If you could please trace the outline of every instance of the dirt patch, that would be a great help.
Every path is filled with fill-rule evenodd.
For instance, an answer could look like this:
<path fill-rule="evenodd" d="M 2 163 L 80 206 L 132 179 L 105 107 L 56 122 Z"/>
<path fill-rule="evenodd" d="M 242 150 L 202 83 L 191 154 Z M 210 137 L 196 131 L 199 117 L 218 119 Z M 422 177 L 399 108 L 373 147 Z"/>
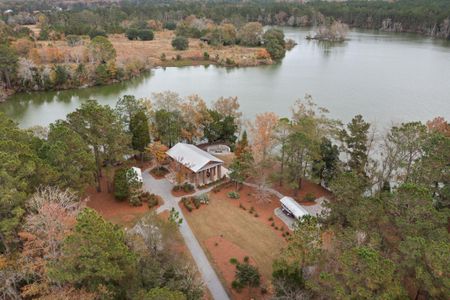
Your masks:
<path fill-rule="evenodd" d="M 328 199 L 332 199 L 332 193 L 321 186 L 313 182 L 303 178 L 302 187 L 295 196 L 295 190 L 289 187 L 285 184 L 281 186 L 277 183 L 273 184 L 272 188 L 283 194 L 283 195 L 291 197 L 298 201 L 302 205 L 314 205 L 317 203 L 310 201 L 304 201 L 304 197 L 308 194 L 313 194 L 316 198 L 325 197 Z"/>
<path fill-rule="evenodd" d="M 108 193 L 107 190 L 106 179 L 104 176 L 101 181 L 102 192 L 97 192 L 95 187 L 88 188 L 87 195 L 89 198 L 87 206 L 95 210 L 105 218 L 113 223 L 122 225 L 126 227 L 131 227 L 141 216 L 150 211 L 146 202 L 141 206 L 133 207 L 126 201 L 117 201 L 114 197 L 113 193 Z M 156 210 L 159 205 L 162 205 L 162 201 L 158 201 L 160 202 L 158 206 L 152 208 L 151 210 Z"/>
<path fill-rule="evenodd" d="M 317 204 L 316 202 L 310 201 L 296 201 L 303 206 L 313 206 Z"/>
<path fill-rule="evenodd" d="M 210 258 L 220 273 L 222 278 L 226 285 L 228 291 L 230 291 L 232 299 L 239 300 L 245 300 L 254 298 L 261 299 L 270 299 L 270 294 L 261 294 L 260 288 L 256 288 L 252 289 L 246 288 L 239 292 L 231 288 L 231 282 L 234 280 L 236 267 L 230 263 L 230 258 L 235 258 L 240 262 L 244 261 L 244 257 L 248 256 L 251 265 L 256 265 L 255 261 L 248 253 L 238 246 L 220 236 L 214 236 L 204 241 L 204 245 L 208 251 Z M 267 280 L 263 277 L 261 286 L 267 286 Z"/>

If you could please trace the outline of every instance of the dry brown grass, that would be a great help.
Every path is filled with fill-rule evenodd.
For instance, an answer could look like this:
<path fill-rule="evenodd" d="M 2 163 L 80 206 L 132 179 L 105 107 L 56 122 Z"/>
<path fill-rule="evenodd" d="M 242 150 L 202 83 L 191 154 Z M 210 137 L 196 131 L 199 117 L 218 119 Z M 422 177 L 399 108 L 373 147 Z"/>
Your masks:
<path fill-rule="evenodd" d="M 256 263 L 262 275 L 267 279 L 271 278 L 273 259 L 279 254 L 281 249 L 285 244 L 284 240 L 278 235 L 268 226 L 257 220 L 254 216 L 243 210 L 231 204 L 229 201 L 238 201 L 240 200 L 218 199 L 217 195 L 211 194 L 211 200 L 209 205 L 203 207 L 199 210 L 195 210 L 191 213 L 185 213 L 185 216 L 194 233 L 204 248 L 206 248 L 204 243 L 209 239 L 215 237 L 220 236 L 238 246 L 248 254 Z"/>
<path fill-rule="evenodd" d="M 260 64 L 267 64 L 271 63 L 270 59 L 258 59 L 258 52 L 262 49 L 236 46 L 224 46 L 214 47 L 202 42 L 198 39 L 189 39 L 189 46 L 188 50 L 178 51 L 172 48 L 171 41 L 175 35 L 173 31 L 166 31 L 155 32 L 155 38 L 151 41 L 131 41 L 126 38 L 124 34 L 109 35 L 109 39 L 116 50 L 118 65 L 124 65 L 130 62 L 137 61 L 148 66 L 170 66 L 195 65 L 209 63 L 223 63 L 228 59 L 237 65 L 244 66 L 254 66 Z M 89 42 L 89 38 L 84 37 L 82 45 L 70 48 L 65 40 L 49 41 L 37 41 L 37 50 L 40 56 L 44 58 L 41 63 L 46 64 L 68 62 L 73 62 L 73 57 L 84 56 L 82 60 L 86 62 L 86 47 Z M 46 59 L 47 53 L 57 51 L 59 55 L 54 60 L 50 59 Z M 210 59 L 206 62 L 203 55 L 206 51 L 209 55 Z M 167 57 L 165 61 L 161 60 L 162 53 Z M 177 55 L 181 56 L 181 61 L 176 60 Z M 39 28 L 29 28 L 34 31 Z"/>
<path fill-rule="evenodd" d="M 228 58 L 234 61 L 238 64 L 247 65 L 258 65 L 257 56 L 259 48 L 250 48 L 237 46 L 215 47 L 209 45 L 197 39 L 189 39 L 189 49 L 181 51 L 173 49 L 171 42 L 175 35 L 173 31 L 167 31 L 155 32 L 155 39 L 151 41 L 130 41 L 123 35 L 111 35 L 109 38 L 113 44 L 117 52 L 117 56 L 118 62 L 124 62 L 130 59 L 138 58 L 144 61 L 147 61 L 156 66 L 168 64 L 160 59 L 163 52 L 166 56 L 167 61 L 174 60 L 178 54 L 184 59 L 195 60 L 203 60 L 204 51 L 208 53 L 211 59 L 219 58 L 219 60 L 225 60 Z"/>
<path fill-rule="evenodd" d="M 23 25 L 23 27 L 26 27 L 32 31 L 36 38 L 37 37 L 39 36 L 41 30 L 39 26 L 35 24 L 36 25 Z"/>

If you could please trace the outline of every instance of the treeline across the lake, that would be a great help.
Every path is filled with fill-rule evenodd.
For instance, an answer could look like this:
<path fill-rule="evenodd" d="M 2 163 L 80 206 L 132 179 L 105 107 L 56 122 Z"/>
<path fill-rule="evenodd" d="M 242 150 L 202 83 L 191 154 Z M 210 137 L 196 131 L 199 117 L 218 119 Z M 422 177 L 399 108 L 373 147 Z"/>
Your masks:
<path fill-rule="evenodd" d="M 137 99 L 132 96 L 123 96 L 114 109 L 90 99 L 63 120 L 59 120 L 47 127 L 21 129 L 4 115 L 0 116 L 0 278 L 0 296 L 7 299 L 32 298 L 49 299 L 56 296 L 66 299 L 82 298 L 143 299 L 202 299 L 202 288 L 190 268 L 169 249 L 177 226 L 148 215 L 138 223 L 139 228 L 126 232 L 106 221 L 93 210 L 85 209 L 83 199 L 87 187 L 98 184 L 103 176 L 111 184 L 116 166 L 126 164 L 131 154 L 143 161 L 160 160 L 165 153 L 154 149 L 166 149 L 179 141 L 194 144 L 219 142 L 230 146 L 236 156 L 229 166 L 231 179 L 238 185 L 250 179 L 258 184 L 258 198 L 267 198 L 267 185 L 274 184 L 299 192 L 305 179 L 316 182 L 331 190 L 333 197 L 324 204 L 328 209 L 318 218 L 308 217 L 298 222 L 285 248 L 274 263 L 273 282 L 275 299 L 332 299 L 337 298 L 382 299 L 421 298 L 446 299 L 448 294 L 449 250 L 448 220 L 450 216 L 450 125 L 442 118 L 436 118 L 426 123 L 410 122 L 395 125 L 385 132 L 377 131 L 359 114 L 346 125 L 329 117 L 327 110 L 314 104 L 310 96 L 295 103 L 290 118 L 281 118 L 273 113 L 259 113 L 254 120 L 244 121 L 236 98 L 219 98 L 210 107 L 197 95 L 184 98 L 173 92 L 155 93 L 150 99 Z"/>
<path fill-rule="evenodd" d="M 58 1 L 51 3 L 43 1 L 11 2 L 3 4 L 4 8 L 16 8 L 24 13 L 3 18 L 21 24 L 29 24 L 33 22 L 33 16 L 26 13 L 39 10 L 45 11 L 50 20 L 49 24 L 56 30 L 70 34 L 86 34 L 95 27 L 110 33 L 124 32 L 124 22 L 142 19 L 152 19 L 167 23 L 179 21 L 190 15 L 195 15 L 199 18 L 208 18 L 217 23 L 228 20 L 235 24 L 257 21 L 266 25 L 309 26 L 322 25 L 336 19 L 355 27 L 400 32 L 415 32 L 440 38 L 450 38 L 450 3 L 445 0 L 410 0 L 388 1 L 310 1 L 304 4 L 292 2 L 256 1 L 249 2 L 231 1 L 216 2 L 192 1 L 130 1 L 86 3 L 81 1 L 77 4 L 60 2 L 58 7 L 63 11 L 55 10 L 55 6 Z"/>

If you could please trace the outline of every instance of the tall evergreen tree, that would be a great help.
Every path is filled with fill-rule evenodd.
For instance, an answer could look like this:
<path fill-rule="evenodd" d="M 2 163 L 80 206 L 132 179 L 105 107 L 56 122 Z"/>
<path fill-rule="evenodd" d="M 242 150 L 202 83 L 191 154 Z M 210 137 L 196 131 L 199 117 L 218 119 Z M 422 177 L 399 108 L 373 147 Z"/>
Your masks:
<path fill-rule="evenodd" d="M 144 111 L 140 111 L 132 116 L 130 123 L 130 129 L 132 136 L 132 148 L 140 153 L 141 160 L 143 160 L 144 152 L 146 148 L 150 142 L 150 137 L 148 119 Z"/>
<path fill-rule="evenodd" d="M 0 46 L 0 80 L 4 82 L 8 88 L 12 88 L 12 80 L 15 76 L 17 71 L 18 65 L 18 59 L 17 55 L 14 50 L 5 43 Z"/>
<path fill-rule="evenodd" d="M 341 134 L 341 138 L 344 146 L 344 150 L 348 153 L 349 157 L 348 165 L 350 169 L 359 174 L 366 174 L 365 169 L 366 165 L 368 161 L 368 142 L 369 140 L 368 135 L 370 124 L 364 121 L 363 117 L 360 115 L 356 115 L 347 126 L 347 128 L 342 130 Z"/>
<path fill-rule="evenodd" d="M 50 277 L 57 282 L 62 283 L 69 283 L 84 287 L 90 291 L 101 292 L 105 287 L 108 293 L 112 293 L 116 299 L 124 297 L 128 284 L 134 273 L 136 266 L 136 257 L 128 247 L 125 242 L 125 235 L 122 229 L 105 220 L 92 209 L 86 208 L 77 216 L 77 223 L 73 233 L 66 238 L 63 247 L 63 253 L 60 261 L 55 262 L 50 271 Z"/>
<path fill-rule="evenodd" d="M 130 146 L 130 136 L 125 132 L 119 117 L 109 106 L 100 106 L 96 100 L 89 100 L 81 105 L 81 107 L 67 116 L 67 121 L 70 127 L 81 136 L 88 145 L 93 148 L 96 164 L 97 191 L 101 192 L 101 187 L 100 180 L 102 176 L 102 169 L 103 165 L 110 166 L 114 163 L 119 161 L 123 161 L 126 154 L 130 153 L 129 144 Z"/>
<path fill-rule="evenodd" d="M 84 192 L 84 189 L 94 181 L 95 165 L 95 160 L 92 151 L 80 135 L 71 129 L 65 122 L 58 121 L 50 126 L 47 142 L 46 140 L 39 150 L 39 154 L 49 165 L 55 171 L 55 176 L 52 183 L 64 189 L 69 188 L 79 192 Z"/>

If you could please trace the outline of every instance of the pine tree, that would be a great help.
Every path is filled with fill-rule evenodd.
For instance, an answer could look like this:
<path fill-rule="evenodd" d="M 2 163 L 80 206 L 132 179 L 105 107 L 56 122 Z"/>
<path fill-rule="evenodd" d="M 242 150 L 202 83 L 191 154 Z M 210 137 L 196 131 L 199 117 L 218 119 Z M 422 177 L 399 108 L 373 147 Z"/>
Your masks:
<path fill-rule="evenodd" d="M 127 284 L 133 273 L 136 266 L 136 257 L 128 247 L 125 242 L 125 235 L 122 229 L 105 220 L 92 209 L 86 208 L 77 216 L 77 223 L 73 233 L 66 238 L 63 247 L 63 254 L 60 261 L 55 262 L 49 273 L 51 278 L 57 282 L 62 283 L 69 283 L 84 287 L 90 291 L 99 291 L 105 288 L 117 298 L 125 292 Z"/>

